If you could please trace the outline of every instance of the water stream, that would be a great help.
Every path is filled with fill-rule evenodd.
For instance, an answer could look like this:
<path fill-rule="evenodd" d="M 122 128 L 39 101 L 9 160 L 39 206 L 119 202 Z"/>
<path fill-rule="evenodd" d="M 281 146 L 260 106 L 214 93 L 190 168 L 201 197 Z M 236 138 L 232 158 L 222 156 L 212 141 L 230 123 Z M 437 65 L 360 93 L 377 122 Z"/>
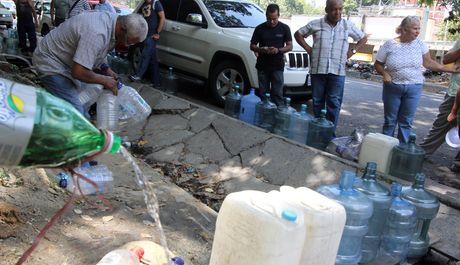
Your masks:
<path fill-rule="evenodd" d="M 136 179 L 138 184 L 143 191 L 144 196 L 144 200 L 146 204 L 148 213 L 154 220 L 156 225 L 157 231 L 160 237 L 160 245 L 164 248 L 166 256 L 168 260 L 170 265 L 174 265 L 175 264 L 172 260 L 167 244 L 166 236 L 165 236 L 159 216 L 159 204 L 156 196 L 153 190 L 152 185 L 148 182 L 147 178 L 143 173 L 133 157 L 126 148 L 121 145 L 120 152 L 125 159 L 131 163 L 133 168 L 135 172 Z"/>

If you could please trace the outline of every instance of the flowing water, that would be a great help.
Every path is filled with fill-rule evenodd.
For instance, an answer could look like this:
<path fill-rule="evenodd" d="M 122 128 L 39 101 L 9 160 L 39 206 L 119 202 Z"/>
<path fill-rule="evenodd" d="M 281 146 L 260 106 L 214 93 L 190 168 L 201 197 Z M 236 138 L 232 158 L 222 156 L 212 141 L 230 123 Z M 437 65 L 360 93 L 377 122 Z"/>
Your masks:
<path fill-rule="evenodd" d="M 166 253 L 165 253 L 170 265 L 174 265 L 173 261 L 168 248 L 166 239 L 161 223 L 159 216 L 159 204 L 156 196 L 153 190 L 152 186 L 148 181 L 146 177 L 142 172 L 132 155 L 128 152 L 129 151 L 122 146 L 121 145 L 120 152 L 125 159 L 131 163 L 134 170 L 136 178 L 138 185 L 142 188 L 144 196 L 144 200 L 146 204 L 149 215 L 153 218 L 156 224 L 157 231 L 160 236 L 160 244 L 164 249 Z"/>

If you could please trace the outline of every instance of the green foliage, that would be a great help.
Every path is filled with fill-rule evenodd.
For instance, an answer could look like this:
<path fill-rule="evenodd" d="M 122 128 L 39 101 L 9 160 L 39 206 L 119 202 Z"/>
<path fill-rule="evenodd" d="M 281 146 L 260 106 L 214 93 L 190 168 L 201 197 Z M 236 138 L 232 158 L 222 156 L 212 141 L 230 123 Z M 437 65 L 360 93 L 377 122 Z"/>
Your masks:
<path fill-rule="evenodd" d="M 457 39 L 460 33 L 460 1 L 458 0 L 437 0 L 439 1 L 431 0 L 418 0 L 420 5 L 424 4 L 430 6 L 437 4 L 444 6 L 448 6 L 452 9 L 449 13 L 449 17 L 445 20 L 449 22 L 448 27 L 448 39 L 453 38 L 454 38 L 455 35 Z"/>
<path fill-rule="evenodd" d="M 437 34 L 438 39 L 443 40 L 451 41 L 455 41 L 459 39 L 460 39 L 460 32 L 456 31 L 454 32 L 450 29 L 459 29 L 460 27 L 460 22 L 457 20 L 456 22 L 448 21 L 444 21 L 441 27 L 440 26 L 440 30 Z M 446 26 L 447 24 L 447 28 Z"/>
<path fill-rule="evenodd" d="M 264 10 L 269 4 L 274 3 L 279 5 L 281 17 L 289 17 L 293 15 L 300 14 L 308 14 L 306 15 L 315 14 L 324 14 L 323 8 L 316 8 L 310 3 L 305 3 L 304 1 L 300 0 L 253 0 L 253 2 L 259 6 Z"/>
<path fill-rule="evenodd" d="M 356 0 L 345 0 L 344 2 L 344 6 L 343 6 L 345 13 L 346 14 L 350 14 L 351 11 L 357 11 L 358 3 L 357 4 Z"/>

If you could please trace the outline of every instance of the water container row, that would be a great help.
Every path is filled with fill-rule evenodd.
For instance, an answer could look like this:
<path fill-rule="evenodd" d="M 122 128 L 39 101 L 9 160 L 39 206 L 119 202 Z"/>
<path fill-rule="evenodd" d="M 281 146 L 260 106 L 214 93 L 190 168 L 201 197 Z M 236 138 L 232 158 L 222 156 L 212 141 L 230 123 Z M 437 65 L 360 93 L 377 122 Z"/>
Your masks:
<path fill-rule="evenodd" d="M 102 85 L 96 84 L 88 84 L 82 83 L 82 88 L 79 94 L 79 98 L 85 110 L 95 103 L 97 102 L 97 127 L 100 129 L 106 129 L 112 131 L 117 131 L 122 127 L 128 124 L 134 124 L 145 120 L 150 115 L 151 111 L 150 107 L 134 88 L 119 83 L 117 97 L 111 91 L 104 89 Z"/>
<path fill-rule="evenodd" d="M 439 207 L 438 199 L 424 190 L 424 174 L 416 174 L 413 186 L 401 188 L 401 184 L 393 183 L 391 187 L 391 192 L 383 185 L 377 181 L 375 173 L 377 166 L 374 162 L 368 162 L 363 178 L 357 178 L 354 173 L 344 171 L 339 184 L 320 186 L 317 191 L 343 205 L 346 211 L 347 219 L 336 260 L 336 264 L 346 264 L 369 263 L 375 259 L 379 260 L 383 259 L 391 260 L 393 265 L 398 262 L 405 263 L 406 257 L 417 258 L 423 256 L 428 251 L 429 243 L 428 231 L 431 220 L 435 218 Z"/>
<path fill-rule="evenodd" d="M 110 52 L 107 56 L 107 60 L 109 65 L 112 70 L 118 74 L 123 74 L 128 75 L 132 73 L 132 68 L 131 63 L 128 59 L 126 54 L 115 52 Z"/>
<path fill-rule="evenodd" d="M 2 35 L 0 35 L 0 53 L 4 53 L 11 54 L 15 55 L 18 54 L 18 47 L 19 43 L 18 34 L 16 29 L 7 29 L 9 30 L 4 30 Z"/>
<path fill-rule="evenodd" d="M 409 137 L 408 143 L 401 143 L 395 138 L 378 133 L 369 133 L 364 137 L 359 156 L 359 162 L 363 167 L 367 160 L 369 161 L 377 162 L 379 171 L 408 181 L 412 181 L 416 175 L 422 171 L 425 154 L 425 150 L 416 144 L 416 135 L 412 133 Z"/>
<path fill-rule="evenodd" d="M 242 97 L 239 93 L 240 88 L 238 84 L 234 84 L 231 93 L 227 96 L 224 111 L 225 114 L 257 126 L 287 138 L 292 139 L 302 144 L 306 144 L 313 147 L 324 150 L 332 139 L 334 128 L 333 123 L 327 120 L 325 110 L 322 111 L 320 117 L 315 120 L 307 111 L 307 105 L 302 103 L 300 113 L 290 106 L 291 98 L 285 98 L 284 104 L 277 106 L 270 100 L 270 94 L 266 93 L 263 100 L 256 96 L 253 88 L 251 89 L 250 94 Z"/>

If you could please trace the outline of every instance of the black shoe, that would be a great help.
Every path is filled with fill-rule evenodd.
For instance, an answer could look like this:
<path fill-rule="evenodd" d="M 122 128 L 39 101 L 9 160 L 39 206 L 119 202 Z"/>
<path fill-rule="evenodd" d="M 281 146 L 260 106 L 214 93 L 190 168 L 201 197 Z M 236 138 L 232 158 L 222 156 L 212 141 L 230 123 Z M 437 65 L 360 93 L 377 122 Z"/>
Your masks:
<path fill-rule="evenodd" d="M 449 168 L 452 172 L 456 173 L 460 173 L 460 166 L 456 165 L 457 164 L 452 164 Z"/>

